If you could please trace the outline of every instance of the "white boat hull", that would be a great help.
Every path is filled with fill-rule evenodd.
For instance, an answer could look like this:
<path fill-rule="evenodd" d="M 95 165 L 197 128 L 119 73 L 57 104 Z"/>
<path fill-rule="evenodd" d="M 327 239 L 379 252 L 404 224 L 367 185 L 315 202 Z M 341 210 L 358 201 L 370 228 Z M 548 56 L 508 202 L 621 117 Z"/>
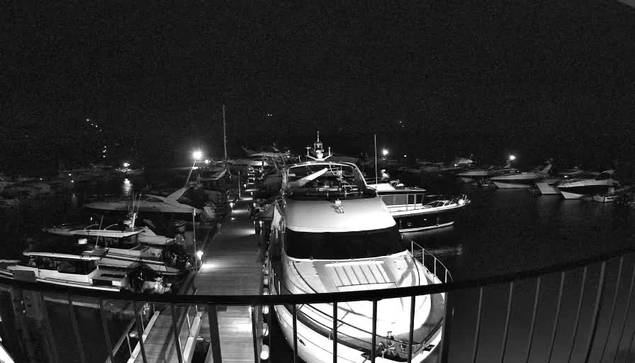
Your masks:
<path fill-rule="evenodd" d="M 615 201 L 618 197 L 618 195 L 594 195 L 593 198 L 594 201 L 602 203 L 610 203 L 615 202 Z"/>
<path fill-rule="evenodd" d="M 581 199 L 585 194 L 574 193 L 570 192 L 562 191 L 561 189 L 561 193 L 564 198 L 570 200 Z"/>
<path fill-rule="evenodd" d="M 559 190 L 553 185 L 547 182 L 537 182 L 536 185 L 542 195 L 561 195 L 560 190 Z"/>
<path fill-rule="evenodd" d="M 496 186 L 497 187 L 501 189 L 528 189 L 532 187 L 532 185 L 530 184 L 512 183 L 496 181 L 492 181 Z"/>
<path fill-rule="evenodd" d="M 333 340 L 313 330 L 298 319 L 296 323 L 297 325 L 297 339 L 298 355 L 305 363 L 329 363 L 333 362 Z M 284 305 L 276 305 L 274 308 L 276 312 L 278 322 L 285 337 L 285 339 L 292 348 L 293 345 L 293 321 L 292 314 L 288 311 Z M 339 343 L 337 345 L 337 361 L 348 363 L 366 363 L 370 360 L 364 356 L 361 351 Z M 440 328 L 437 334 L 429 343 L 433 347 L 429 350 L 420 350 L 417 354 L 413 354 L 412 363 L 422 363 L 427 357 L 432 355 L 440 346 L 442 335 L 442 328 Z M 396 361 L 376 356 L 376 362 L 381 363 L 395 363 Z"/>

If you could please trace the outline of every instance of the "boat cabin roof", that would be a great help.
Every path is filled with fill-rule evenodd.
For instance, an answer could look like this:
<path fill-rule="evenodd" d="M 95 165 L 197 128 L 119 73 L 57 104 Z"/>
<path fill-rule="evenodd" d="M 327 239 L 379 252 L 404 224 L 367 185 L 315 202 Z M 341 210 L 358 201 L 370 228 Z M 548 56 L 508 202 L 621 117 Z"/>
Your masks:
<path fill-rule="evenodd" d="M 297 232 L 347 232 L 372 230 L 391 227 L 395 225 L 395 221 L 380 198 L 376 196 L 372 198 L 354 199 L 310 200 L 299 200 L 287 199 L 282 203 L 286 219 L 286 227 Z"/>

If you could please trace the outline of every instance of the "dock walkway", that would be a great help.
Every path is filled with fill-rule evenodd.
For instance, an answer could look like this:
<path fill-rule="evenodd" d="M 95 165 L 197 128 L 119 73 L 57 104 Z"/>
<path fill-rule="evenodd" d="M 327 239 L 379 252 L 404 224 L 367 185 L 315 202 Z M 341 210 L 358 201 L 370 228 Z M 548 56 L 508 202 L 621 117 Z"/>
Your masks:
<path fill-rule="evenodd" d="M 203 253 L 201 267 L 194 277 L 188 292 L 200 295 L 257 295 L 262 293 L 262 263 L 253 224 L 249 218 L 247 210 L 250 201 L 240 200 L 232 211 L 222 220 L 213 233 L 203 230 L 197 233 L 199 248 Z M 222 362 L 233 363 L 252 363 L 256 360 L 254 344 L 254 334 L 251 315 L 251 307 L 245 306 L 217 307 L 217 313 Z M 168 308 L 158 315 L 151 328 L 144 333 L 144 348 L 147 362 L 178 362 L 172 325 L 172 312 Z M 185 363 L 190 361 L 197 335 L 209 339 L 211 335 L 207 313 L 196 314 L 196 310 L 185 307 L 177 310 L 181 350 Z M 142 354 L 138 354 L 133 362 L 143 362 Z M 186 344 L 189 335 L 190 345 Z M 202 311 L 207 307 L 202 307 L 198 310 Z"/>

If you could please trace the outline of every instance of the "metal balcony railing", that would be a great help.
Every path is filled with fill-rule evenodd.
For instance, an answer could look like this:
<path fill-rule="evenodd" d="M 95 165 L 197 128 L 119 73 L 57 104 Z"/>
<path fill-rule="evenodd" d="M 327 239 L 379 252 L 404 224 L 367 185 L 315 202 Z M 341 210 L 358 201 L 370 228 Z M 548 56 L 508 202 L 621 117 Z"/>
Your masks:
<path fill-rule="evenodd" d="M 221 338 L 231 331 L 249 335 L 253 344 L 253 361 L 297 362 L 297 339 L 289 347 L 281 336 L 275 336 L 274 306 L 287 306 L 293 318 L 294 337 L 297 333 L 299 306 L 307 304 L 331 304 L 336 316 L 338 304 L 364 300 L 372 304 L 373 322 L 377 322 L 377 303 L 383 300 L 394 298 L 415 298 L 422 295 L 446 294 L 447 311 L 443 324 L 443 342 L 428 362 L 632 362 L 635 358 L 635 317 L 632 299 L 635 280 L 635 246 L 578 261 L 538 269 L 464 281 L 451 281 L 449 272 L 424 251 L 413 253 L 428 261 L 427 266 L 440 277 L 439 284 L 424 286 L 381 290 L 299 295 L 224 296 L 180 295 L 135 295 L 66 288 L 24 281 L 0 280 L 0 335 L 4 346 L 18 362 L 163 362 L 232 362 L 231 354 L 237 347 Z M 226 325 L 226 308 L 249 307 L 250 318 L 248 326 Z M 339 325 L 334 320 L 332 346 L 329 351 L 337 350 Z M 365 361 L 377 361 L 381 358 L 371 354 Z M 338 362 L 338 354 L 332 354 L 332 362 Z"/>

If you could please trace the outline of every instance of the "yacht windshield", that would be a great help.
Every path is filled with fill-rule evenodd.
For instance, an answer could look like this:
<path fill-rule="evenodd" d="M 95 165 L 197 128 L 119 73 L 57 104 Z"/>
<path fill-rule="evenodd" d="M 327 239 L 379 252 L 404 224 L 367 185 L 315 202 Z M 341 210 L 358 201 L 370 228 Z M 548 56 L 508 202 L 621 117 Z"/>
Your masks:
<path fill-rule="evenodd" d="M 290 167 L 287 172 L 287 188 L 291 197 L 319 197 L 326 196 L 349 197 L 374 197 L 374 193 L 368 193 L 364 179 L 355 166 L 336 163 L 325 163 L 323 164 L 307 164 Z"/>
<path fill-rule="evenodd" d="M 311 259 L 347 259 L 366 258 L 390 255 L 406 250 L 404 246 L 400 243 L 401 238 L 397 226 L 385 229 L 365 231 L 329 233 L 296 232 L 286 228 L 286 234 L 285 251 L 287 255 L 294 258 Z"/>

